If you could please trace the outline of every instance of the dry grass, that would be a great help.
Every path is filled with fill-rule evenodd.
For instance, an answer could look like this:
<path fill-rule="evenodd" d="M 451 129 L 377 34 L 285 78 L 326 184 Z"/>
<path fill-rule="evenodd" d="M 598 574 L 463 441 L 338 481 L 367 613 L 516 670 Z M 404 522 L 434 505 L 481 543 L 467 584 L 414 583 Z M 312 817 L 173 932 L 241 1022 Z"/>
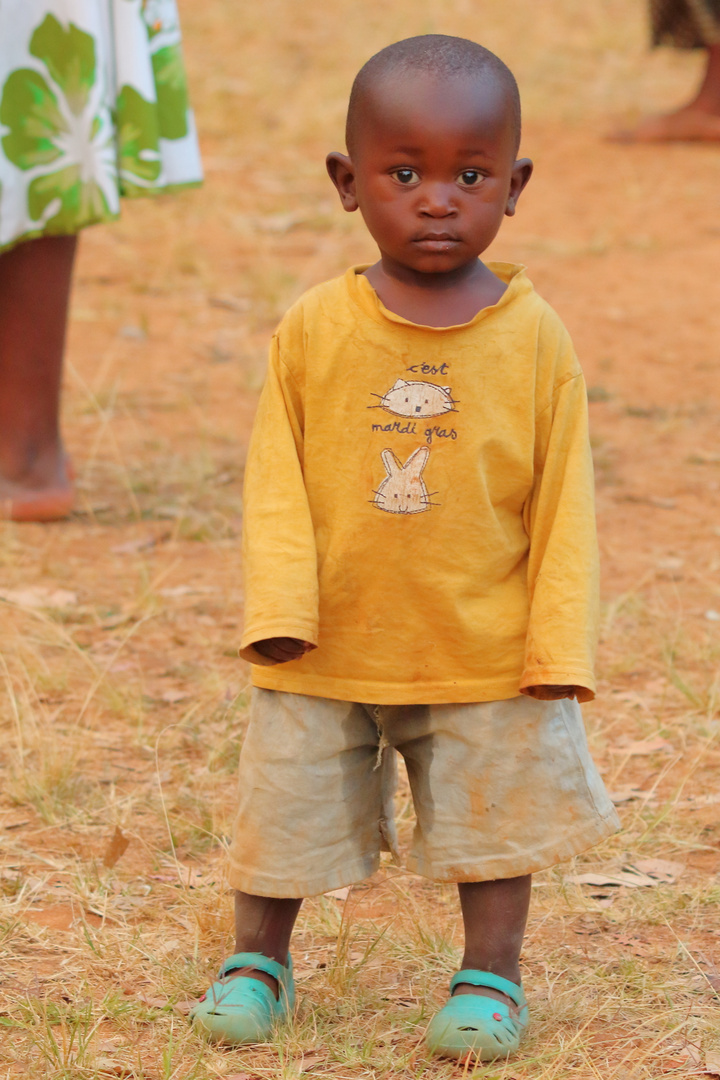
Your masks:
<path fill-rule="evenodd" d="M 696 77 L 698 57 L 645 55 L 640 13 L 621 2 L 414 0 L 321 3 L 269 0 L 258 10 L 226 0 L 183 5 L 187 50 L 208 172 L 203 192 L 129 208 L 119 225 L 84 235 L 69 349 L 66 424 L 81 483 L 78 514 L 66 525 L 0 528 L 0 777 L 0 949 L 0 1074 L 8 1078 L 198 1080 L 215 1077 L 452 1078 L 623 1080 L 695 1076 L 720 1044 L 717 1023 L 718 804 L 718 621 L 703 612 L 719 609 L 716 546 L 711 534 L 717 397 L 707 302 L 679 326 L 673 315 L 678 254 L 695 235 L 694 276 L 684 280 L 689 312 L 710 253 L 692 228 L 698 203 L 714 204 L 720 167 L 712 151 L 697 150 L 689 172 L 683 150 L 630 152 L 604 148 L 592 131 L 611 116 L 677 101 Z M 229 1052 L 208 1047 L 187 1029 L 186 1010 L 231 947 L 231 900 L 223 882 L 222 851 L 234 808 L 234 774 L 247 706 L 247 674 L 235 657 L 241 614 L 238 551 L 242 462 L 270 329 L 287 304 L 306 287 L 373 253 L 359 221 L 336 210 L 321 162 L 327 149 L 341 146 L 344 103 L 353 72 L 370 53 L 393 38 L 429 29 L 476 36 L 501 53 L 519 74 L 528 118 L 528 144 L 542 168 L 498 252 L 531 262 L 537 282 L 568 319 L 596 390 L 594 401 L 606 601 L 601 661 L 602 695 L 587 713 L 591 742 L 612 791 L 620 793 L 624 833 L 572 865 L 539 876 L 523 964 L 534 1022 L 523 1054 L 505 1066 L 430 1060 L 420 1036 L 458 961 L 459 927 L 454 894 L 388 867 L 343 902 L 328 897 L 307 902 L 294 945 L 301 997 L 297 1023 L 268 1047 Z M 568 879 L 579 869 L 611 868 L 644 858 L 667 858 L 685 867 L 674 882 L 641 889 L 579 887 Z M 131 842 L 115 866 L 105 866 L 117 826 Z M 401 832 L 407 842 L 411 822 L 406 789 L 401 799 Z M 694 358 L 677 382 L 672 349 Z M 627 295 L 638 277 L 654 282 L 633 304 Z"/>

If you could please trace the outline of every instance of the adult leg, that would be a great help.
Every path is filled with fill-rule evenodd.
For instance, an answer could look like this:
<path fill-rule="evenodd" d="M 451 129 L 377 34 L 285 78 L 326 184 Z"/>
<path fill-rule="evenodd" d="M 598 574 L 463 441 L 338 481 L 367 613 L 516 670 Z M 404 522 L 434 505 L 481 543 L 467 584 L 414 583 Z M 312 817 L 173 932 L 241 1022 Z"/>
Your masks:
<path fill-rule="evenodd" d="M 31 239 L 0 255 L 0 517 L 22 520 L 51 520 L 65 516 L 72 508 L 73 492 L 59 430 L 59 413 L 63 358 L 72 272 L 77 243 L 76 235 Z"/>
<path fill-rule="evenodd" d="M 720 141 L 720 43 L 706 48 L 707 60 L 705 71 L 699 88 L 694 98 L 679 109 L 670 113 L 647 117 L 633 129 L 618 132 L 613 138 L 617 141 L 628 142 L 696 141 Z"/>
<path fill-rule="evenodd" d="M 707 47 L 707 61 L 705 73 L 696 97 L 689 103 L 687 107 L 716 116 L 720 116 L 720 43 Z"/>

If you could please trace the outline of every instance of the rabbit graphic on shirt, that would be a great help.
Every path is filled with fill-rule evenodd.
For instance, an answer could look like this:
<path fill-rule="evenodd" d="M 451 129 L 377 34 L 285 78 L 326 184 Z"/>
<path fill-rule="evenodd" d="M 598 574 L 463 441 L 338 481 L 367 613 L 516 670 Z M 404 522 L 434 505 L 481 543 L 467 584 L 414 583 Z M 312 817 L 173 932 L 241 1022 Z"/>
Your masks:
<path fill-rule="evenodd" d="M 410 515 L 428 511 L 433 504 L 422 476 L 423 471 L 427 463 L 430 452 L 429 447 L 420 447 L 413 452 L 403 465 L 391 449 L 383 449 L 381 456 L 386 472 L 386 477 L 377 488 L 372 504 L 379 509 L 392 514 Z"/>

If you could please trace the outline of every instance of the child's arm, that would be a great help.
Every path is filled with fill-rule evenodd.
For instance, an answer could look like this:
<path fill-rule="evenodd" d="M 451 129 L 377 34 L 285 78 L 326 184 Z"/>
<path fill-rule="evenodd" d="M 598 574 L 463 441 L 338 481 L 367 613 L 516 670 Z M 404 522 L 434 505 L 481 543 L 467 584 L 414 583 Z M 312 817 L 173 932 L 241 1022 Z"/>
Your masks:
<path fill-rule="evenodd" d="M 313 525 L 303 475 L 304 443 L 304 411 L 302 391 L 298 381 L 283 360 L 277 335 L 272 343 L 267 377 L 259 405 L 247 460 L 244 489 L 243 538 L 243 565 L 245 585 L 245 624 L 239 655 L 253 663 L 267 665 L 295 660 L 317 645 L 318 619 L 317 557 Z M 294 334 L 292 325 L 283 332 L 287 349 L 302 349 L 302 334 Z"/>
<path fill-rule="evenodd" d="M 595 526 L 592 463 L 588 434 L 586 390 L 568 339 L 563 335 L 557 344 L 567 375 L 558 382 L 551 402 L 537 419 L 536 482 L 524 513 L 530 544 L 528 571 L 530 615 L 527 639 L 525 669 L 520 687 L 522 693 L 546 700 L 574 696 L 580 701 L 591 700 L 595 693 L 594 660 L 598 613 L 598 558 Z"/>

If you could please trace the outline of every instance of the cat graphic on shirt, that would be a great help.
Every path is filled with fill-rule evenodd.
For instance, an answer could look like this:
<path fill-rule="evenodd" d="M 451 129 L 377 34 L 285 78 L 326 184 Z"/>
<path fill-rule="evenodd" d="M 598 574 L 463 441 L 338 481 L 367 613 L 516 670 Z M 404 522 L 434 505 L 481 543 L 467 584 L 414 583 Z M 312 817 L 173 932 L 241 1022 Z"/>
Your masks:
<path fill-rule="evenodd" d="M 448 412 L 457 411 L 455 407 L 456 403 L 452 397 L 451 388 L 424 381 L 409 381 L 399 378 L 384 395 L 372 395 L 380 398 L 379 404 L 368 408 L 379 408 L 398 416 L 421 419 L 443 415 Z"/>

